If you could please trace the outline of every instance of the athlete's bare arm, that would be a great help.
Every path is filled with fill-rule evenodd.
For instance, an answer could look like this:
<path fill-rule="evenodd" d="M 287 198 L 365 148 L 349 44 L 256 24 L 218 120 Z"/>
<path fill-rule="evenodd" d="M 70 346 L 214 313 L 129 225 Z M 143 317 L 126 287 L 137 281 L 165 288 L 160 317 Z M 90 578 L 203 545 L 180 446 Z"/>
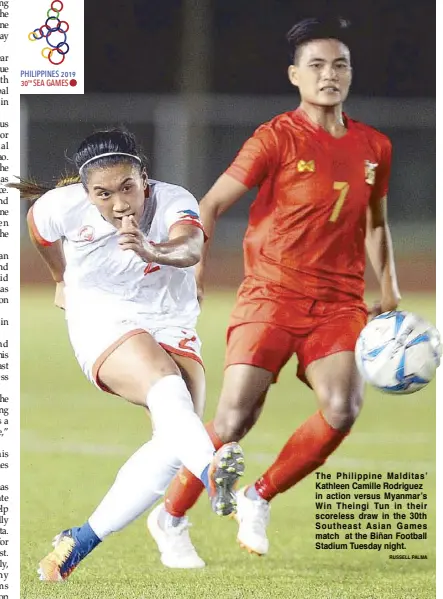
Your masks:
<path fill-rule="evenodd" d="M 199 301 L 203 298 L 205 269 L 208 253 L 210 241 L 214 233 L 216 220 L 248 191 L 248 187 L 238 181 L 229 175 L 222 174 L 203 198 L 200 203 L 200 218 L 202 222 L 206 233 L 208 237 L 208 242 L 204 245 L 201 258 L 196 268 L 196 276 Z"/>
<path fill-rule="evenodd" d="M 194 266 L 201 258 L 204 245 L 204 235 L 202 230 L 197 226 L 190 224 L 177 224 L 172 226 L 169 235 L 169 241 L 155 245 L 154 249 L 158 256 L 157 263 L 162 264 L 169 264 L 180 268 L 188 266 Z"/>
<path fill-rule="evenodd" d="M 366 247 L 369 259 L 378 281 L 379 281 L 381 292 L 380 311 L 384 312 L 396 309 L 401 299 L 397 280 L 391 234 L 387 219 L 387 198 L 385 197 L 379 201 L 371 202 L 367 214 Z"/>
<path fill-rule="evenodd" d="M 49 245 L 42 245 L 41 241 L 37 238 L 33 227 L 31 223 L 31 215 L 28 219 L 29 225 L 29 232 L 31 241 L 47 266 L 56 285 L 54 304 L 59 308 L 64 309 L 64 285 L 63 278 L 66 265 L 61 239 Z"/>
<path fill-rule="evenodd" d="M 29 229 L 30 239 L 47 266 L 53 278 L 56 283 L 62 282 L 66 264 L 61 241 L 59 240 L 53 243 L 44 246 L 41 241 L 37 238 L 33 228 L 30 224 Z"/>

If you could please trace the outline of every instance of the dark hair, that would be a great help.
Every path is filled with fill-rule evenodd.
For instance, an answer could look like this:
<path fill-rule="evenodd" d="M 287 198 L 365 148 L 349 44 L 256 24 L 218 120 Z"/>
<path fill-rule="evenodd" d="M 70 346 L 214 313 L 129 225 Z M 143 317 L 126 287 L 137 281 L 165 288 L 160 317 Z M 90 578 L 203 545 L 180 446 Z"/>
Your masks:
<path fill-rule="evenodd" d="M 298 50 L 305 44 L 313 40 L 320 39 L 336 39 L 347 45 L 347 41 L 350 22 L 340 17 L 336 18 L 321 19 L 317 18 L 307 18 L 295 24 L 286 35 L 290 48 L 290 60 L 295 63 L 297 59 Z"/>
<path fill-rule="evenodd" d="M 61 187 L 82 182 L 85 186 L 89 170 L 93 168 L 104 168 L 125 162 L 132 164 L 140 168 L 140 174 L 147 166 L 147 160 L 137 143 L 134 135 L 123 128 L 115 128 L 96 132 L 84 139 L 71 160 L 79 172 L 75 174 L 66 173 L 58 179 L 56 183 L 52 185 L 39 183 L 32 179 L 19 179 L 19 183 L 9 183 L 7 187 L 19 189 L 21 198 L 33 201 L 37 199 L 42 195 L 55 187 Z M 99 155 L 113 153 L 113 155 L 93 159 Z"/>
<path fill-rule="evenodd" d="M 134 135 L 128 131 L 120 128 L 96 132 L 84 139 L 74 155 L 73 161 L 79 172 L 82 183 L 86 183 L 88 171 L 92 168 L 103 168 L 124 162 L 130 163 L 139 167 L 141 172 L 144 168 L 147 168 L 147 160 L 138 146 Z M 104 154 L 114 154 L 97 158 L 95 158 Z"/>

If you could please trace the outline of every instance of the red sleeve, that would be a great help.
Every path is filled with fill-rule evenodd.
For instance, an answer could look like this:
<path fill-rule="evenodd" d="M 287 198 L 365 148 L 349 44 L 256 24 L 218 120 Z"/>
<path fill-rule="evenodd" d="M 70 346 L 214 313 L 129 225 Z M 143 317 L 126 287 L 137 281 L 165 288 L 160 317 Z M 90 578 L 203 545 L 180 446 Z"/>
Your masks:
<path fill-rule="evenodd" d="M 193 219 L 191 220 L 186 219 L 182 219 L 175 222 L 170 226 L 169 231 L 170 232 L 174 227 L 182 225 L 189 225 L 194 226 L 200 229 L 203 233 L 205 243 L 208 239 L 208 237 L 200 220 Z"/>
<path fill-rule="evenodd" d="M 388 138 L 384 138 L 383 143 L 381 145 L 379 163 L 376 170 L 375 182 L 371 198 L 374 201 L 379 201 L 387 195 L 388 191 L 391 168 L 392 148 L 392 144 Z"/>
<path fill-rule="evenodd" d="M 250 189 L 260 184 L 269 173 L 276 158 L 277 154 L 277 145 L 275 135 L 271 129 L 265 125 L 255 131 L 253 136 L 246 141 L 234 161 L 225 172 L 227 174 L 242 183 Z"/>

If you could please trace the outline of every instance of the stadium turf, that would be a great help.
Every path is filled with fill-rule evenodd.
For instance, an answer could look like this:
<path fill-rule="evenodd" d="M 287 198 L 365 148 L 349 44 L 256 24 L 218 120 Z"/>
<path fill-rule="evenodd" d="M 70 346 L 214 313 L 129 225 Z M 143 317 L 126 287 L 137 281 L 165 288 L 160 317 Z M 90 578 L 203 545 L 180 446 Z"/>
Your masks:
<path fill-rule="evenodd" d="M 151 426 L 143 411 L 94 389 L 84 378 L 70 350 L 62 312 L 52 307 L 52 294 L 48 289 L 26 288 L 22 296 L 22 438 L 21 541 L 22 597 L 28 599 L 64 598 L 85 599 L 211 598 L 396 599 L 427 599 L 435 596 L 435 383 L 415 396 L 386 396 L 367 390 L 365 408 L 351 435 L 324 467 L 323 472 L 428 472 L 425 489 L 428 494 L 428 540 L 411 543 L 408 554 L 428 555 L 426 560 L 389 560 L 389 551 L 315 550 L 314 481 L 312 476 L 273 502 L 269 535 L 272 549 L 267 557 L 257 558 L 241 551 L 235 543 L 236 524 L 212 514 L 205 496 L 190 513 L 192 539 L 208 566 L 202 571 L 170 571 L 161 566 L 155 545 L 146 532 L 144 516 L 97 548 L 79 567 L 65 584 L 57 585 L 37 581 L 36 564 L 51 548 L 51 538 L 62 529 L 85 521 L 110 486 L 119 467 L 148 436 Z M 295 427 L 314 410 L 313 394 L 294 378 L 295 361 L 286 366 L 278 384 L 272 390 L 260 422 L 242 443 L 246 456 L 246 482 L 250 482 L 268 466 Z M 206 299 L 199 329 L 203 341 L 208 383 L 207 417 L 212 417 L 221 381 L 224 346 L 224 330 L 234 294 L 211 294 Z M 402 306 L 435 320 L 434 297 L 409 295 Z"/>

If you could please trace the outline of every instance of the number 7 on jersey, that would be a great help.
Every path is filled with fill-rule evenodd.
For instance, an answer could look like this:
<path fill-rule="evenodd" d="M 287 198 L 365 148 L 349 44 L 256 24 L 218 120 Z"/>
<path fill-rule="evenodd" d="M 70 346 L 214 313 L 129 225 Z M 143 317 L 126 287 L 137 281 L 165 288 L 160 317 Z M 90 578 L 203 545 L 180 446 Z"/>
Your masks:
<path fill-rule="evenodd" d="M 349 191 L 350 186 L 348 182 L 333 182 L 333 189 L 339 191 L 339 196 L 334 206 L 333 210 L 329 219 L 330 222 L 336 222 L 338 218 L 344 203 Z"/>

